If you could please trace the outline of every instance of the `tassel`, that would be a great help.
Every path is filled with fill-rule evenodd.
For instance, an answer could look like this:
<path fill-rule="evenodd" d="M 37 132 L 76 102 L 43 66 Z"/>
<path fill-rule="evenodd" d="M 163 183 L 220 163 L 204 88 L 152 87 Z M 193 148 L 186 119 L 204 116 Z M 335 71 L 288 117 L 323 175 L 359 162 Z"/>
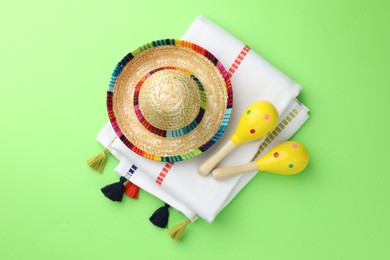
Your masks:
<path fill-rule="evenodd" d="M 104 149 L 104 151 L 88 159 L 87 162 L 88 165 L 95 170 L 100 173 L 102 173 L 107 159 L 107 154 L 110 152 L 106 149 Z"/>
<path fill-rule="evenodd" d="M 169 213 L 168 208 L 171 206 L 166 203 L 165 204 L 164 206 L 157 209 L 152 215 L 149 219 L 155 226 L 162 228 L 167 228 L 169 216 Z"/>
<path fill-rule="evenodd" d="M 106 186 L 102 188 L 101 189 L 102 193 L 108 198 L 113 201 L 122 201 L 123 196 L 124 192 L 124 184 L 127 180 L 126 178 L 122 177 L 120 177 L 120 181 Z"/>
<path fill-rule="evenodd" d="M 125 190 L 124 191 L 126 195 L 134 199 L 138 199 L 139 187 L 133 183 L 129 181 L 125 186 Z"/>
<path fill-rule="evenodd" d="M 168 231 L 168 235 L 172 238 L 177 241 L 180 240 L 185 231 L 188 224 L 192 222 L 187 218 L 185 221 L 176 225 L 170 229 Z"/>

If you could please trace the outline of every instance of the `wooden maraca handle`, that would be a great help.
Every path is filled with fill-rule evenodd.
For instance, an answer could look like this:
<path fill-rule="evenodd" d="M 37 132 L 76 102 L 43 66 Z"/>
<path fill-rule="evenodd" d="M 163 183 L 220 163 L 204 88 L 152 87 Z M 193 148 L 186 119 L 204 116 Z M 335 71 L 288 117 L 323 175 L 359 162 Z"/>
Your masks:
<path fill-rule="evenodd" d="M 251 162 L 249 163 L 237 166 L 221 168 L 216 169 L 213 171 L 212 172 L 213 177 L 218 180 L 222 180 L 229 177 L 240 174 L 245 172 L 254 171 L 258 171 L 258 169 L 256 163 L 257 162 Z"/>
<path fill-rule="evenodd" d="M 210 173 L 221 160 L 238 146 L 233 142 L 229 139 L 227 143 L 220 149 L 214 154 L 210 157 L 202 164 L 200 166 L 198 169 L 199 174 L 204 176 Z"/>

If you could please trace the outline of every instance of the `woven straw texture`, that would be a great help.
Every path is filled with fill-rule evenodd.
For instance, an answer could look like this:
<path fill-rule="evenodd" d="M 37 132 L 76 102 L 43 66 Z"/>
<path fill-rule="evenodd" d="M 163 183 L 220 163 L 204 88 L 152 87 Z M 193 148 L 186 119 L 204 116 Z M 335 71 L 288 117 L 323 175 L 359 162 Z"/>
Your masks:
<path fill-rule="evenodd" d="M 107 107 L 110 121 L 116 133 L 125 145 L 138 154 L 150 159 L 161 161 L 179 161 L 191 158 L 209 149 L 221 136 L 225 130 L 231 114 L 233 95 L 229 77 L 221 63 L 208 51 L 192 43 L 179 40 L 159 40 L 142 46 L 125 56 L 116 66 L 110 80 L 107 95 Z"/>

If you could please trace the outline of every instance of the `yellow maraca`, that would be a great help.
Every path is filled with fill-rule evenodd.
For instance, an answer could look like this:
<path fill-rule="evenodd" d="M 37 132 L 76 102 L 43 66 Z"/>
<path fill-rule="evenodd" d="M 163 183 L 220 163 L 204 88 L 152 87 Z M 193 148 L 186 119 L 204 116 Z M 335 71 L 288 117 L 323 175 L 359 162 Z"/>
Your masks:
<path fill-rule="evenodd" d="M 278 112 L 272 104 L 266 101 L 257 101 L 248 107 L 243 113 L 240 119 L 237 127 L 234 133 L 225 145 L 199 167 L 198 171 L 200 175 L 208 175 L 220 161 L 237 147 L 243 143 L 256 140 L 266 136 L 269 132 L 273 131 L 277 124 L 279 119 Z"/>
<path fill-rule="evenodd" d="M 215 169 L 212 173 L 213 177 L 220 180 L 232 176 L 245 172 L 252 171 L 265 171 L 278 174 L 285 175 L 289 175 L 296 174 L 304 170 L 307 165 L 309 161 L 309 155 L 306 149 L 303 144 L 293 141 L 288 141 L 278 145 L 258 160 L 245 164 L 237 166 Z"/>

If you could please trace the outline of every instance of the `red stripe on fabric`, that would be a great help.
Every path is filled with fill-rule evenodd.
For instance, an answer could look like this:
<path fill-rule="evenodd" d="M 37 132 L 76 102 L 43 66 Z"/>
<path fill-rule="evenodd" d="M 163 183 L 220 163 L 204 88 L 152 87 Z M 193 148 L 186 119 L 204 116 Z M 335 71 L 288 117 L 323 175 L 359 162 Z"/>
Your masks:
<path fill-rule="evenodd" d="M 246 56 L 250 49 L 250 47 L 245 45 L 236 58 L 231 66 L 228 71 L 229 76 L 232 77 L 232 76 L 238 68 L 243 60 L 244 60 L 245 56 Z"/>
<path fill-rule="evenodd" d="M 161 185 L 166 176 L 169 172 L 170 168 L 171 169 L 174 164 L 174 162 L 169 162 L 165 164 L 165 165 L 159 174 L 156 180 L 156 182 L 157 184 Z"/>

